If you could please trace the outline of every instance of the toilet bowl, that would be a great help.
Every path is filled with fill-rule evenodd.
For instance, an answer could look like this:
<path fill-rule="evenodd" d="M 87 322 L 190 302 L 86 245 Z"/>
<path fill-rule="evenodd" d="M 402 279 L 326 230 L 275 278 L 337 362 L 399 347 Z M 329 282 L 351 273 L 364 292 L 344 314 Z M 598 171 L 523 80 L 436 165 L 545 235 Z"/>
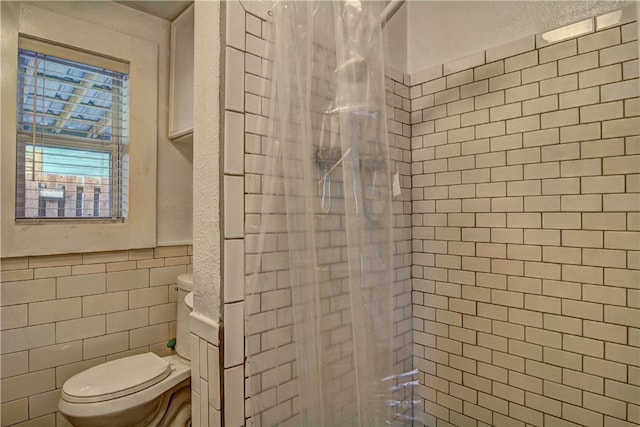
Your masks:
<path fill-rule="evenodd" d="M 58 407 L 60 411 L 73 426 L 80 427 L 189 427 L 191 418 L 190 364 L 189 360 L 190 336 L 188 322 L 190 309 L 185 300 L 192 287 L 191 275 L 180 275 L 178 279 L 178 309 L 176 347 L 177 354 L 161 357 L 151 352 L 122 358 L 98 365 L 73 376 L 64 383 Z"/>

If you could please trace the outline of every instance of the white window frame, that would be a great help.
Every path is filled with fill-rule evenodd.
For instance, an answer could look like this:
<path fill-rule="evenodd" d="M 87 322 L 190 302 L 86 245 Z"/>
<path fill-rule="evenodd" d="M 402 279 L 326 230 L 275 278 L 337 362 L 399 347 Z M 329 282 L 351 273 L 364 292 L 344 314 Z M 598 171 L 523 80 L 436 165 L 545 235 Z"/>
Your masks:
<path fill-rule="evenodd" d="M 115 250 L 154 247 L 156 243 L 156 190 L 158 87 L 158 44 L 22 2 L 0 2 L 1 12 L 0 80 L 2 84 L 0 95 L 0 136 L 1 192 L 0 221 L 2 238 L 0 256 L 7 257 Z M 87 222 L 80 219 L 76 221 L 28 223 L 15 222 L 16 150 L 16 119 L 18 34 L 129 62 L 130 92 L 129 202 L 127 220 L 123 222 Z"/>

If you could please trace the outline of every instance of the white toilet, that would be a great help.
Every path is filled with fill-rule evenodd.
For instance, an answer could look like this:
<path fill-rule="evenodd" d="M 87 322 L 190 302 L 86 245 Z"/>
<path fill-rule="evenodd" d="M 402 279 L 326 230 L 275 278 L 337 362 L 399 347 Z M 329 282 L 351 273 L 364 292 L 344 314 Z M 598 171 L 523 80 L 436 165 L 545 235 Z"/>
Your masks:
<path fill-rule="evenodd" d="M 188 427 L 191 421 L 190 358 L 190 350 L 189 313 L 192 309 L 192 295 L 186 295 L 192 290 L 193 284 L 191 274 L 178 275 L 178 293 L 176 355 L 160 357 L 151 352 L 118 359 L 93 367 L 70 378 L 64 383 L 59 405 L 59 410 L 73 426 L 80 427 Z"/>

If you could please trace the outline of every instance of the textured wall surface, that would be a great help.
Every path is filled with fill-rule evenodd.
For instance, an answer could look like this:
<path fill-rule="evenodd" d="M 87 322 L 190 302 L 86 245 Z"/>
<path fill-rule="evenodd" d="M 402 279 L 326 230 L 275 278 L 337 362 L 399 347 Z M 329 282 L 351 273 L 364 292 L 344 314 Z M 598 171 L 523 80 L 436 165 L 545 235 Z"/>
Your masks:
<path fill-rule="evenodd" d="M 224 220 L 221 214 L 221 204 L 224 199 L 220 166 L 221 147 L 220 86 L 224 80 L 221 70 L 221 2 L 196 2 L 194 13 L 194 146 L 194 239 L 194 311 L 191 318 L 192 343 L 191 347 L 192 361 L 192 423 L 193 427 L 221 425 L 221 409 L 222 399 L 220 389 L 222 383 L 220 379 L 218 329 L 221 316 L 221 265 L 223 254 L 221 242 Z"/>
<path fill-rule="evenodd" d="M 640 140 L 637 22 L 613 25 L 550 45 L 533 36 L 453 62 L 431 70 L 411 87 L 413 227 L 413 300 L 415 365 L 421 372 L 419 395 L 424 401 L 424 424 L 435 425 L 445 421 L 452 425 L 631 426 L 640 423 L 640 232 Z"/>
<path fill-rule="evenodd" d="M 216 2 L 200 2 L 195 5 L 194 44 L 194 85 L 195 95 L 194 140 L 194 236 L 194 310 L 216 321 L 220 318 L 220 265 L 221 257 L 220 238 L 221 228 L 220 205 L 222 197 L 221 193 L 220 158 L 220 108 L 219 104 L 220 68 L 220 4 Z"/>

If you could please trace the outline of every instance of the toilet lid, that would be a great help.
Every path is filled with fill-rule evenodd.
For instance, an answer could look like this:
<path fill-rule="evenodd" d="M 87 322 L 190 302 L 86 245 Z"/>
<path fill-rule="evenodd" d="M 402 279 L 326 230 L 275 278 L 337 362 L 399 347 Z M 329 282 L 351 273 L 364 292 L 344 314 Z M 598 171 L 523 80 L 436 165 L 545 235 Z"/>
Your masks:
<path fill-rule="evenodd" d="M 108 362 L 91 368 L 72 377 L 64 383 L 62 395 L 65 401 L 80 403 L 98 402 L 113 399 L 137 392 L 153 385 L 165 378 L 171 373 L 171 367 L 167 362 L 153 353 L 148 353 L 126 357 Z"/>

